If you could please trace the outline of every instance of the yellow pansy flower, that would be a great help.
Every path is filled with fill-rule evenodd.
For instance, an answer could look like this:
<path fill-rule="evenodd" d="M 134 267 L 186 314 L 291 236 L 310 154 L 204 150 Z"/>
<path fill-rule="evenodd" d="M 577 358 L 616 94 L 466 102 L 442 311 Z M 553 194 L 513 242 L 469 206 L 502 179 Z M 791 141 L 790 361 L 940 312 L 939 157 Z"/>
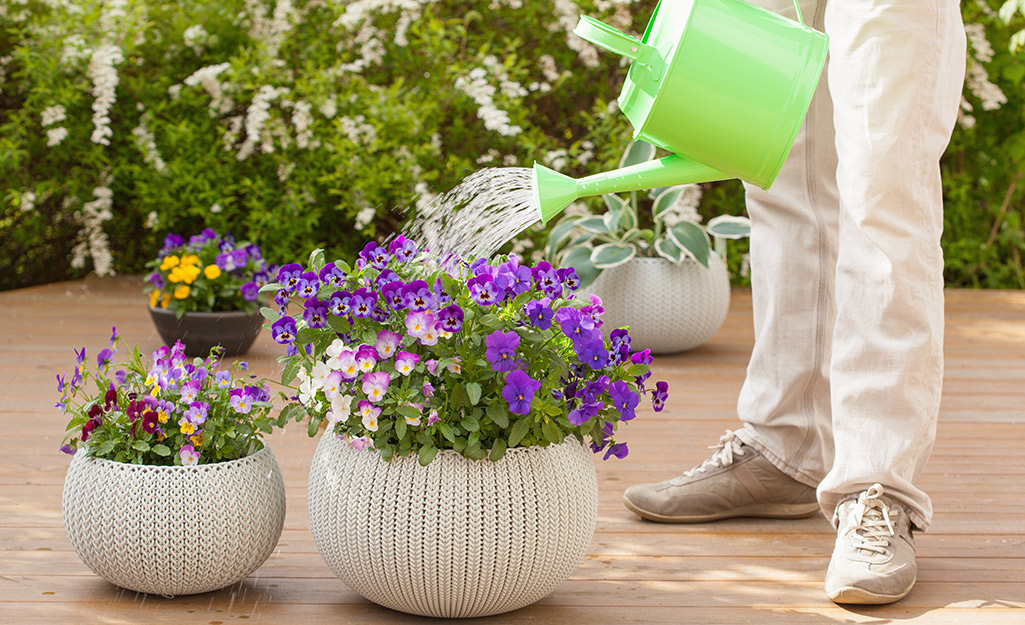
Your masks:
<path fill-rule="evenodd" d="M 189 439 L 195 447 L 201 446 L 203 441 L 203 433 L 199 431 L 199 433 L 188 436 Z"/>
<path fill-rule="evenodd" d="M 163 294 L 161 290 L 153 290 L 150 295 L 150 308 L 156 308 L 161 298 L 162 294 Z"/>
<path fill-rule="evenodd" d="M 181 264 L 186 266 L 191 265 L 199 265 L 199 260 L 198 256 L 194 255 L 186 255 L 181 258 Z"/>
<path fill-rule="evenodd" d="M 184 274 L 183 273 L 181 267 L 174 267 L 170 272 L 168 276 L 168 280 L 173 283 L 178 283 L 183 281 Z"/>
<path fill-rule="evenodd" d="M 198 277 L 200 273 L 200 269 L 196 266 L 192 265 L 182 267 L 183 280 L 186 284 L 190 284 L 194 282 Z"/>
<path fill-rule="evenodd" d="M 187 298 L 190 294 L 191 290 L 189 286 L 184 284 L 177 287 L 174 292 L 174 297 L 179 300 Z"/>
<path fill-rule="evenodd" d="M 211 264 L 206 266 L 203 270 L 203 272 L 207 279 L 213 280 L 219 277 L 222 273 L 219 267 L 215 264 Z"/>
<path fill-rule="evenodd" d="M 160 267 L 160 271 L 166 271 L 178 265 L 179 265 L 180 261 L 179 257 L 175 255 L 171 255 L 164 258 Z"/>
<path fill-rule="evenodd" d="M 165 309 L 168 308 L 169 304 L 171 300 L 171 294 L 169 293 L 164 293 L 163 298 L 161 302 L 161 307 Z"/>

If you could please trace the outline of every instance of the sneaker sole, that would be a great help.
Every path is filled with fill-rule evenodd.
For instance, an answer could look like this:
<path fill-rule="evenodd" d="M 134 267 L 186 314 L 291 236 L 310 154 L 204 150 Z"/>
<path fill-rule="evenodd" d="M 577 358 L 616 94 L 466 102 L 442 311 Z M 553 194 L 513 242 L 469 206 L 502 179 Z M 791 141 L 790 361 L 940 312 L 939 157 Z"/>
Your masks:
<path fill-rule="evenodd" d="M 646 520 L 663 523 L 699 523 L 732 518 L 745 518 L 799 519 L 809 517 L 820 511 L 820 507 L 817 502 L 806 504 L 760 504 L 737 508 L 715 514 L 691 516 L 665 516 L 641 509 L 624 496 L 623 501 L 626 507 L 633 512 Z"/>
<path fill-rule="evenodd" d="M 912 580 L 911 584 L 903 593 L 895 595 L 890 595 L 874 593 L 863 589 L 851 586 L 843 587 L 826 594 L 834 603 L 841 604 L 878 605 L 897 602 L 907 596 L 911 591 L 916 580 Z"/>

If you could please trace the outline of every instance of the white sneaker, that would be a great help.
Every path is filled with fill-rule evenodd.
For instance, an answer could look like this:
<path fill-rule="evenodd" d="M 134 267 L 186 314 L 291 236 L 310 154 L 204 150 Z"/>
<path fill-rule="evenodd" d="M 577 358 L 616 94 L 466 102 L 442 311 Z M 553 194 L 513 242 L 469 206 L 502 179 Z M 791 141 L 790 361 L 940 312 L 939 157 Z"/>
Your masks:
<path fill-rule="evenodd" d="M 883 486 L 874 484 L 855 498 L 847 499 L 838 505 L 834 514 L 834 520 L 838 533 L 833 554 L 825 577 L 825 591 L 833 602 L 845 604 L 882 604 L 895 602 L 905 597 L 911 591 L 917 576 L 914 541 L 908 515 L 902 507 L 883 495 Z"/>

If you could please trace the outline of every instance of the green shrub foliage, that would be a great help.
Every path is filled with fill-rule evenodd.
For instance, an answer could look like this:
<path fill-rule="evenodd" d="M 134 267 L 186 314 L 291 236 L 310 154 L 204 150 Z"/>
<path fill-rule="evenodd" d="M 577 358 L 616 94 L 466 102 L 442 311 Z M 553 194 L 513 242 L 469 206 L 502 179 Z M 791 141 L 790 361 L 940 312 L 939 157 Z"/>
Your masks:
<path fill-rule="evenodd" d="M 630 137 L 628 122 L 615 106 L 626 65 L 570 33 L 580 14 L 589 14 L 634 34 L 641 33 L 655 4 L 624 0 L 192 0 L 11 0 L 0 5 L 0 289 L 77 277 L 86 273 L 141 272 L 167 232 L 190 233 L 208 227 L 259 243 L 272 263 L 292 256 L 298 250 L 324 246 L 332 256 L 351 257 L 358 242 L 393 231 L 407 214 L 482 166 L 528 166 L 535 160 L 577 176 L 613 167 Z M 986 71 L 985 83 L 969 71 L 966 111 L 944 165 L 947 178 L 949 280 L 955 284 L 1013 287 L 1022 285 L 1022 182 L 1018 181 L 1025 151 L 1023 61 L 1009 50 L 1013 33 L 1021 29 L 1021 13 L 999 16 L 997 0 L 990 6 L 966 2 L 963 12 L 992 49 L 991 56 L 972 45 L 973 61 Z M 706 184 L 700 211 L 707 216 L 743 211 L 739 183 Z M 517 251 L 530 254 L 545 236 L 538 227 L 517 242 Z M 1007 99 L 991 111 L 993 93 L 989 83 Z"/>

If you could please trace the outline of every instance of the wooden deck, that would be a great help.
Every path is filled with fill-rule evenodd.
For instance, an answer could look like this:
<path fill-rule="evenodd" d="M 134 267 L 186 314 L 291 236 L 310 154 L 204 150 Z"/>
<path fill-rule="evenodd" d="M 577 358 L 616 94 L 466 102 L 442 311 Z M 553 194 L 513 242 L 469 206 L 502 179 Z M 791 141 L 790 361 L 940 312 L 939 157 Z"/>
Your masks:
<path fill-rule="evenodd" d="M 937 444 L 920 484 L 933 496 L 936 518 L 931 532 L 918 536 L 919 581 L 911 596 L 892 606 L 848 609 L 831 604 L 820 589 L 834 535 L 821 516 L 797 522 L 741 520 L 689 526 L 669 526 L 639 521 L 620 505 L 621 490 L 632 483 L 664 479 L 702 460 L 724 429 L 736 427 L 734 407 L 753 340 L 749 294 L 736 290 L 727 324 L 707 345 L 686 354 L 656 360 L 656 375 L 671 382 L 668 409 L 657 415 L 648 410 L 628 427 L 629 459 L 596 464 L 600 487 L 599 525 L 587 558 L 573 576 L 547 599 L 518 611 L 486 620 L 491 624 L 722 623 L 895 623 L 1006 625 L 1025 623 L 1025 292 L 952 291 L 947 294 L 947 374 Z M 334 577 L 316 552 L 305 518 L 305 483 L 315 443 L 296 427 L 269 440 L 283 469 L 289 512 L 278 549 L 265 565 L 244 582 L 218 592 L 168 600 L 118 589 L 92 574 L 75 556 L 62 528 L 60 499 L 68 457 L 58 452 L 65 419 L 53 406 L 56 374 L 70 371 L 74 346 L 97 352 L 115 324 L 129 344 L 139 342 L 147 352 L 159 346 L 136 281 L 122 278 L 57 284 L 0 294 L 0 624 L 94 623 L 249 623 L 413 623 L 427 620 L 396 613 L 364 601 Z M 260 374 L 272 375 L 279 350 L 265 332 L 247 358 Z"/>

